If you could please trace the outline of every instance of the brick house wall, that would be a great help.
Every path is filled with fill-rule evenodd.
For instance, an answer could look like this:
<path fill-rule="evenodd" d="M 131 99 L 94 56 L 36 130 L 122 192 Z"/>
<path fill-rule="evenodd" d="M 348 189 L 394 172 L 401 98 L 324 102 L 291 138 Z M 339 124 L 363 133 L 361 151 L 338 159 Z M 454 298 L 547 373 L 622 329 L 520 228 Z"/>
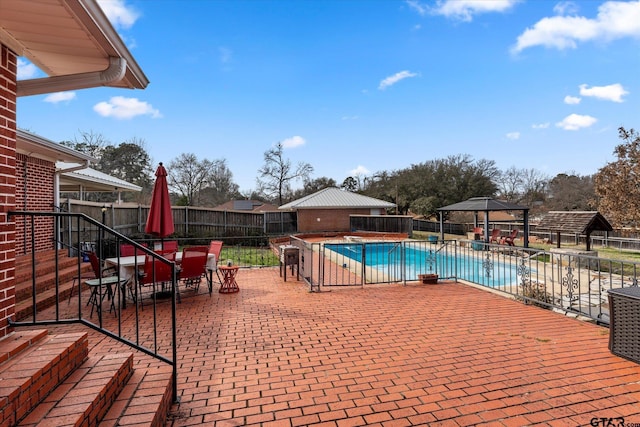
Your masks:
<path fill-rule="evenodd" d="M 55 163 L 47 160 L 31 157 L 18 153 L 16 157 L 16 210 L 35 211 L 52 211 L 54 202 L 54 185 Z M 55 248 L 52 239 L 54 231 L 54 222 L 52 218 L 42 217 L 36 217 L 34 221 L 35 235 L 35 250 L 39 251 Z M 20 255 L 31 252 L 31 220 L 25 221 L 25 218 L 19 217 L 16 221 L 16 241 L 15 246 L 16 254 Z"/>
<path fill-rule="evenodd" d="M 8 212 L 15 209 L 16 193 L 16 124 L 17 55 L 4 45 L 0 45 L 0 339 L 14 330 L 7 322 L 15 314 L 15 223 L 8 216 Z"/>
<path fill-rule="evenodd" d="M 339 232 L 350 232 L 350 215 L 371 215 L 371 209 L 367 208 L 352 208 L 350 209 L 301 209 L 297 211 L 298 227 L 298 232 L 320 232 L 324 231 Z"/>

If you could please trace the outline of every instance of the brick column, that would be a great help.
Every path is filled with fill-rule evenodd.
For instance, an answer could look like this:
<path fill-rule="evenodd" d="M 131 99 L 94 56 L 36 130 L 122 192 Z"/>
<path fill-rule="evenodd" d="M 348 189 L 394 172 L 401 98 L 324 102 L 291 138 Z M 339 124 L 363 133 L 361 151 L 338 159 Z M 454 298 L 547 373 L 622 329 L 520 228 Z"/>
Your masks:
<path fill-rule="evenodd" d="M 8 217 L 7 212 L 15 209 L 16 189 L 16 98 L 17 58 L 16 54 L 4 45 L 0 45 L 0 340 L 14 329 L 9 326 L 8 321 L 15 313 L 15 223 Z"/>

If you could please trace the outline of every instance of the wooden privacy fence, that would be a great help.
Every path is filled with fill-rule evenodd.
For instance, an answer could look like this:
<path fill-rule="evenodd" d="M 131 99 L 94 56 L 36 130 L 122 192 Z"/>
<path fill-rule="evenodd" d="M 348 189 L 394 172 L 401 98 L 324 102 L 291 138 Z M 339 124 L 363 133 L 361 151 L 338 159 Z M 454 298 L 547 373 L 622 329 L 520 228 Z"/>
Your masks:
<path fill-rule="evenodd" d="M 412 225 L 412 217 L 401 215 L 350 215 L 350 231 L 357 231 L 389 232 L 398 233 L 405 233 L 410 236 L 412 235 L 413 226 Z"/>
<path fill-rule="evenodd" d="M 295 212 L 255 212 L 223 211 L 210 208 L 186 206 L 173 206 L 172 211 L 176 236 L 185 237 L 257 236 L 262 235 L 283 235 L 295 233 L 297 229 L 297 217 Z M 126 236 L 138 237 L 144 234 L 144 230 L 149 210 L 149 206 L 133 204 L 107 204 L 67 199 L 60 208 L 65 211 L 76 213 L 82 213 L 99 221 Z M 79 230 L 70 230 L 68 225 L 62 224 L 62 233 L 73 233 Z"/>

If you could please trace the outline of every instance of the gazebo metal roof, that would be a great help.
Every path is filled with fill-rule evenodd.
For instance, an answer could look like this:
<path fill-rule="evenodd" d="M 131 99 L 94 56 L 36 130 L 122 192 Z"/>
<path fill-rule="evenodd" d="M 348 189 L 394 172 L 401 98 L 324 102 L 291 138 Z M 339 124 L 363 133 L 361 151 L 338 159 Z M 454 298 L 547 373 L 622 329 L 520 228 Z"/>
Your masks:
<path fill-rule="evenodd" d="M 484 237 L 485 243 L 489 241 L 489 217 L 488 213 L 491 211 L 509 211 L 516 210 L 523 211 L 524 225 L 524 248 L 528 247 L 528 214 L 529 208 L 525 206 L 519 205 L 504 201 L 494 199 L 490 197 L 474 197 L 467 200 L 436 209 L 440 212 L 440 221 L 441 237 L 444 241 L 444 233 L 442 212 L 449 211 L 470 211 L 475 212 L 474 219 L 477 226 L 477 212 L 484 212 Z"/>
<path fill-rule="evenodd" d="M 528 211 L 528 207 L 514 204 L 504 201 L 498 200 L 488 197 L 474 197 L 464 201 L 456 203 L 436 209 L 439 211 L 483 211 L 485 212 L 492 211 L 519 210 Z"/>

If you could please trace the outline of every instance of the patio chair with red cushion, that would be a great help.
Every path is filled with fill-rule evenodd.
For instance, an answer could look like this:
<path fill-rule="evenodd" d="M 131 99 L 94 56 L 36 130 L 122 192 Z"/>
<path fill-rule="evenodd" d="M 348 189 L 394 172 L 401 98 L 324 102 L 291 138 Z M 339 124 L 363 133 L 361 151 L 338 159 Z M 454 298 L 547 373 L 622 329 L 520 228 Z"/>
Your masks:
<path fill-rule="evenodd" d="M 152 295 L 155 297 L 159 290 L 158 287 L 163 291 L 167 283 L 171 283 L 173 280 L 171 265 L 161 261 L 152 255 L 148 254 L 145 257 L 144 270 L 137 273 L 137 287 L 139 294 L 135 297 L 140 299 L 140 305 L 143 306 L 142 301 L 142 295 L 143 287 L 150 287 Z M 175 262 L 176 251 L 156 251 L 156 253 L 169 261 Z M 180 302 L 180 295 L 178 289 L 178 281 L 176 281 L 176 294 Z"/>
<path fill-rule="evenodd" d="M 184 283 L 185 287 L 189 287 L 194 288 L 197 292 L 202 278 L 206 273 L 206 268 L 208 256 L 208 246 L 192 246 L 190 247 L 185 247 L 182 253 L 179 275 L 178 274 L 179 279 Z"/>
<path fill-rule="evenodd" d="M 120 244 L 119 249 L 119 256 L 123 257 L 128 256 L 134 256 L 144 255 L 143 251 L 132 244 Z M 143 246 L 147 246 L 145 245 L 143 244 Z"/>
<path fill-rule="evenodd" d="M 178 241 L 176 240 L 170 240 L 166 241 L 162 240 L 160 241 L 156 241 L 153 246 L 156 251 L 156 252 L 161 250 L 164 251 L 172 251 L 177 252 L 179 247 Z"/>
<path fill-rule="evenodd" d="M 208 251 L 209 254 L 213 254 L 215 256 L 213 258 L 209 258 L 207 262 L 207 271 L 209 274 L 209 291 L 211 296 L 213 283 L 212 282 L 212 275 L 215 271 L 219 283 L 222 284 L 222 280 L 219 274 L 217 266 L 220 259 L 223 242 L 221 241 L 211 241 Z"/>
<path fill-rule="evenodd" d="M 509 235 L 502 238 L 500 244 L 505 244 L 510 246 L 514 246 L 515 245 L 514 241 L 518 234 L 518 231 L 519 230 L 515 229 L 511 231 Z"/>

